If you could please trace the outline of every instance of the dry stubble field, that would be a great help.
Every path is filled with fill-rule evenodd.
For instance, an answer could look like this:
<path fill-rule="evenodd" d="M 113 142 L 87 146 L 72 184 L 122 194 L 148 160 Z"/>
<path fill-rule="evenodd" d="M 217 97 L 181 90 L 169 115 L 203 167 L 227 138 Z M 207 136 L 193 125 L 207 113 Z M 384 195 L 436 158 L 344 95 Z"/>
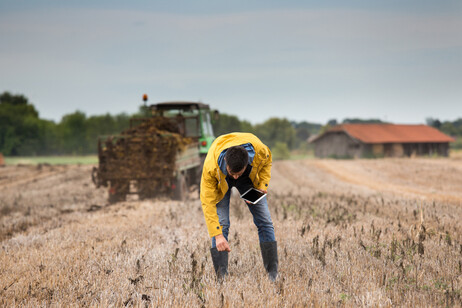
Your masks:
<path fill-rule="evenodd" d="M 442 159 L 327 160 L 278 161 L 273 164 L 269 201 L 279 246 L 280 276 L 275 284 L 267 279 L 263 269 L 256 230 L 246 206 L 236 198 L 232 199 L 229 276 L 222 284 L 216 282 L 209 253 L 209 242 L 199 201 L 194 193 L 191 200 L 183 203 L 169 200 L 129 201 L 113 205 L 107 205 L 105 190 L 94 188 L 90 178 L 91 166 L 9 166 L 0 168 L 0 306 L 118 306 L 216 307 L 380 306 L 462 306 L 462 158 Z"/>

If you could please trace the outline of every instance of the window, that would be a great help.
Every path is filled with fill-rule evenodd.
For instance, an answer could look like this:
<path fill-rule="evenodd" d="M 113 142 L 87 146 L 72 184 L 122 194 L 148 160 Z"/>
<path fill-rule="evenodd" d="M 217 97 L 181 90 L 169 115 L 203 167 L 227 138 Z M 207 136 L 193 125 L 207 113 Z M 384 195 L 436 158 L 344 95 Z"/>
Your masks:
<path fill-rule="evenodd" d="M 199 127 L 198 122 L 198 118 L 196 117 L 191 117 L 189 118 L 185 118 L 185 136 L 188 137 L 199 137 L 200 135 Z"/>
<path fill-rule="evenodd" d="M 202 128 L 204 133 L 204 136 L 213 136 L 213 130 L 211 125 L 210 114 L 207 112 L 205 112 L 204 114 L 203 112 L 204 120 L 202 124 Z"/>

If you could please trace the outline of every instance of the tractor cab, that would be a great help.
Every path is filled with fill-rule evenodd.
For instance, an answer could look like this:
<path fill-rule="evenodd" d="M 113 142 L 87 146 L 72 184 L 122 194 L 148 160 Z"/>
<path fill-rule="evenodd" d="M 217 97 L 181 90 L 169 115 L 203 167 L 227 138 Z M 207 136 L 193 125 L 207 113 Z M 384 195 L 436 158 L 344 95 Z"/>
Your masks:
<path fill-rule="evenodd" d="M 212 112 L 214 117 L 218 115 L 217 111 L 211 111 L 209 105 L 198 102 L 166 102 L 150 105 L 149 107 L 153 117 L 160 117 L 175 118 L 179 126 L 179 130 L 181 135 L 192 138 L 197 140 L 199 144 L 199 149 L 201 156 L 205 156 L 207 153 L 215 137 L 213 131 L 211 122 L 212 120 Z"/>

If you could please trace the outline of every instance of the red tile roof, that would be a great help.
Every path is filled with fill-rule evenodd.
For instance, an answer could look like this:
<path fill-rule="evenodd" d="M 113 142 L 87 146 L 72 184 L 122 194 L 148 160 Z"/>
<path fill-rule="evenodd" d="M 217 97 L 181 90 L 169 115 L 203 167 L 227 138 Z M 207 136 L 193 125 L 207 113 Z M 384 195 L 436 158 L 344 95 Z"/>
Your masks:
<path fill-rule="evenodd" d="M 338 131 L 343 131 L 352 137 L 358 139 L 364 143 L 370 143 L 374 144 L 381 143 L 437 143 L 454 142 L 455 140 L 449 136 L 432 127 L 425 125 L 413 125 L 391 124 L 342 124 L 329 129 L 326 133 Z"/>

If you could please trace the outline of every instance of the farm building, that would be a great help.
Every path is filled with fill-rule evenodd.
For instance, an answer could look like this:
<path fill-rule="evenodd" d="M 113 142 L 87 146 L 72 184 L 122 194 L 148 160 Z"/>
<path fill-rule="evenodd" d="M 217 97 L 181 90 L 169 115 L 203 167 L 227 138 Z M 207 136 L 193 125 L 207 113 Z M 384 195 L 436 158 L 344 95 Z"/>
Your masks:
<path fill-rule="evenodd" d="M 449 150 L 449 143 L 455 140 L 434 128 L 426 125 L 372 124 L 342 124 L 331 128 L 322 134 L 309 141 L 314 144 L 316 157 L 350 158 L 379 157 L 395 157 L 433 155 L 448 156 Z"/>

